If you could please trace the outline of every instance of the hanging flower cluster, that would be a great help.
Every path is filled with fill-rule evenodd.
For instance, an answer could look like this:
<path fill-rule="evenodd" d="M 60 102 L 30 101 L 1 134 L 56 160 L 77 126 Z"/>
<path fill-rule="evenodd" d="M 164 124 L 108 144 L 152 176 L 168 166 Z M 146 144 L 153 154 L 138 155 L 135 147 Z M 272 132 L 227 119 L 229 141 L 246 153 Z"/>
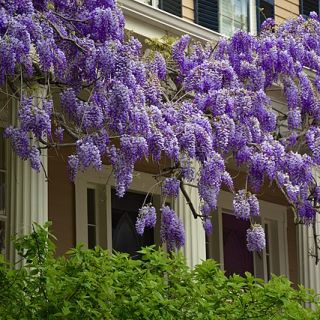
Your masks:
<path fill-rule="evenodd" d="M 122 197 L 132 183 L 134 164 L 145 157 L 157 162 L 166 156 L 173 164 L 172 175 L 164 180 L 162 190 L 166 196 L 176 197 L 186 180 L 197 184 L 202 204 L 200 210 L 206 232 L 210 233 L 212 229 L 210 214 L 216 208 L 219 193 L 223 185 L 234 193 L 233 180 L 228 171 L 228 159 L 234 159 L 236 165 L 247 169 L 248 188 L 236 192 L 234 200 L 235 214 L 242 219 L 251 219 L 259 214 L 259 205 L 256 195 L 266 180 L 275 182 L 295 208 L 301 220 L 307 223 L 313 222 L 320 199 L 312 171 L 320 162 L 319 136 L 320 104 L 320 18 L 313 12 L 307 20 L 302 17 L 286 22 L 278 27 L 268 18 L 257 38 L 239 30 L 228 40 L 222 39 L 215 48 L 212 44 L 191 44 L 189 36 L 182 36 L 171 49 L 177 73 L 174 80 L 180 89 L 168 98 L 164 81 L 168 75 L 165 61 L 160 52 L 142 60 L 140 42 L 134 38 L 126 39 L 124 29 L 125 23 L 124 16 L 114 0 L 72 0 L 64 1 L 0 0 L 0 85 L 9 84 L 20 101 L 17 126 L 7 128 L 5 135 L 10 138 L 14 151 L 24 160 L 29 159 L 33 168 L 39 171 L 41 166 L 40 151 L 45 148 L 62 146 L 66 135 L 74 140 L 74 154 L 70 155 L 68 161 L 71 179 L 75 179 L 77 172 L 92 167 L 101 169 L 104 158 L 113 166 L 117 194 Z M 172 209 L 164 206 L 162 210 L 162 223 L 161 236 L 171 250 L 184 244 L 183 227 Z M 145 228 L 153 226 L 156 218 L 154 207 L 148 206 L 141 209 L 136 227 L 140 235 Z M 287 109 L 275 112 L 267 92 L 273 85 L 282 90 L 287 101 Z M 48 93 L 46 98 L 34 99 L 27 86 L 34 81 L 46 85 Z M 260 238 L 256 245 L 248 244 L 249 250 L 262 249 L 262 230 L 252 227 L 247 240 Z M 54 85 L 61 90 L 58 98 L 50 89 Z M 60 100 L 60 108 L 53 108 L 53 98 Z M 306 68 L 314 70 L 315 78 L 309 77 Z"/>
<path fill-rule="evenodd" d="M 254 37 L 245 32 L 238 31 L 228 40 L 222 39 L 215 48 L 210 45 L 191 44 L 188 36 L 182 37 L 173 48 L 173 57 L 179 69 L 179 78 L 185 90 L 193 96 L 188 103 L 192 104 L 194 113 L 198 112 L 198 121 L 210 121 L 211 128 L 208 137 L 195 140 L 195 146 L 204 150 L 204 158 L 199 157 L 189 147 L 184 150 L 191 158 L 196 158 L 200 164 L 200 176 L 198 180 L 199 194 L 204 204 L 212 210 L 216 208 L 217 196 L 221 188 L 222 181 L 233 191 L 233 184 L 226 172 L 227 162 L 231 154 L 238 166 L 247 167 L 248 187 L 237 192 L 233 201 L 235 215 L 239 218 L 252 221 L 259 213 L 259 203 L 256 196 L 248 191 L 258 193 L 266 180 L 275 182 L 296 210 L 299 218 L 306 223 L 313 221 L 319 203 L 314 191 L 317 186 L 311 171 L 319 165 L 319 156 L 320 84 L 320 21 L 318 15 L 313 12 L 308 20 L 302 17 L 288 21 L 278 27 L 269 19 L 262 27 L 262 32 L 258 37 Z M 249 250 L 261 250 L 265 242 L 262 238 L 263 229 L 256 226 L 248 230 L 247 238 Z M 282 89 L 287 102 L 287 109 L 275 111 L 267 92 L 272 87 Z M 310 77 L 306 68 L 312 69 L 316 77 Z M 254 242 L 260 234 L 261 241 Z M 212 172 L 208 168 L 208 163 L 212 168 Z"/>

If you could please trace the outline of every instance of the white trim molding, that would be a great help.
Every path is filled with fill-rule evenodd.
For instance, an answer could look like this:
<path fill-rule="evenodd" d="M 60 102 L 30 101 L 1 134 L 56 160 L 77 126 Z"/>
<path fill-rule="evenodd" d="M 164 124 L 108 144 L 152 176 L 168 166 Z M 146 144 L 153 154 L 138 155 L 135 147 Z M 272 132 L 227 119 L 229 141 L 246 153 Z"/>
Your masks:
<path fill-rule="evenodd" d="M 188 34 L 198 41 L 218 41 L 221 36 L 219 33 L 213 31 L 166 12 L 155 7 L 138 1 L 128 0 L 119 0 L 119 4 L 126 18 L 126 29 L 131 30 L 138 34 L 148 38 L 160 38 L 166 35 L 179 36 L 186 34 Z"/>
<path fill-rule="evenodd" d="M 313 232 L 313 228 L 312 224 L 308 225 L 298 225 L 298 250 L 299 272 L 299 283 L 303 284 L 306 287 L 315 290 L 316 293 L 320 294 L 320 262 L 316 266 L 315 258 L 310 255 L 315 252 L 315 245 Z M 320 219 L 317 213 L 315 223 L 316 233 L 319 238 L 320 232 Z M 320 183 L 319 170 L 314 169 L 313 173 L 316 180 L 318 184 Z"/>

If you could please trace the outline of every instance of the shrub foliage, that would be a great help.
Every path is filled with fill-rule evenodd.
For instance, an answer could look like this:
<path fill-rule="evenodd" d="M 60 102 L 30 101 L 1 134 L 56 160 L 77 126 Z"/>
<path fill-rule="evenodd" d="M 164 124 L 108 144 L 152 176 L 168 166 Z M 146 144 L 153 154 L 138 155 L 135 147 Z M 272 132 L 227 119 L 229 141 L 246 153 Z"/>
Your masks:
<path fill-rule="evenodd" d="M 188 268 L 181 254 L 168 254 L 162 250 L 158 250 L 153 247 L 144 248 L 141 252 L 141 259 L 133 260 L 127 254 L 119 253 L 111 254 L 98 247 L 93 250 L 85 250 L 79 246 L 67 253 L 67 257 L 55 258 L 54 247 L 48 236 L 48 226 L 42 227 L 37 225 L 31 234 L 15 240 L 16 247 L 25 262 L 21 268 L 13 268 L 1 258 L 0 267 L 0 319 L 141 319 L 319 319 L 320 315 L 318 308 L 317 296 L 312 292 L 301 287 L 297 290 L 293 289 L 289 280 L 284 277 L 273 276 L 267 284 L 247 273 L 245 277 L 238 276 L 226 277 L 213 260 L 206 260 L 192 270 Z M 305 306 L 313 303 L 314 309 Z"/>

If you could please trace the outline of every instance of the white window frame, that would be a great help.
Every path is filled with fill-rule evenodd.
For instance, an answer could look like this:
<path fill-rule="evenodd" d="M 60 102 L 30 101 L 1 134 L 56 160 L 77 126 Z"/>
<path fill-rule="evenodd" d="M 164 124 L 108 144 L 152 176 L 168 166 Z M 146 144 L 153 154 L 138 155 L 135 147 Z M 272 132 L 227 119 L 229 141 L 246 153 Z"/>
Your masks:
<path fill-rule="evenodd" d="M 9 202 L 9 157 L 8 142 L 4 139 L 5 145 L 5 163 L 6 165 L 4 170 L 0 168 L 0 172 L 5 174 L 5 211 L 4 213 L 0 211 L 0 220 L 4 222 L 5 224 L 5 256 L 8 260 L 9 256 L 9 230 L 10 232 L 9 224 L 10 222 L 8 206 Z M 5 120 L 8 119 L 8 108 L 9 102 L 6 108 L 6 109 L 2 107 L 0 103 L 0 112 L 4 114 L 4 118 L 0 117 L 0 128 L 4 129 L 7 125 L 8 127 L 8 122 Z M 4 100 L 0 99 L 0 102 L 1 102 L 6 100 Z"/>
<path fill-rule="evenodd" d="M 288 207 L 261 200 L 259 200 L 260 206 L 260 220 L 261 225 L 273 221 L 277 222 L 278 246 L 279 253 L 278 257 L 272 257 L 272 247 L 274 244 L 270 242 L 271 259 L 279 258 L 279 273 L 282 275 L 289 276 L 288 254 L 287 231 L 287 208 Z M 213 213 L 218 215 L 219 251 L 220 265 L 222 269 L 224 269 L 223 234 L 222 213 L 233 214 L 233 194 L 225 191 L 221 191 L 218 201 L 218 206 L 217 213 Z M 268 274 L 266 258 L 266 250 L 264 249 L 262 253 L 263 263 L 263 276 L 264 280 L 268 281 Z M 257 262 L 257 255 L 254 253 L 254 272 L 256 276 Z"/>
<path fill-rule="evenodd" d="M 113 175 L 111 166 L 104 165 L 102 171 L 97 171 L 93 169 L 89 169 L 82 173 L 78 173 L 75 183 L 75 197 L 76 219 L 76 242 L 84 244 L 84 248 L 88 248 L 88 230 L 87 207 L 87 188 L 92 188 L 99 185 L 105 186 L 106 211 L 104 217 L 103 217 L 106 222 L 106 226 L 103 226 L 107 233 L 106 238 L 106 249 L 112 251 L 112 214 L 111 193 L 111 189 L 115 187 L 115 181 Z M 159 184 L 155 186 L 156 182 L 153 174 L 135 171 L 133 180 L 128 191 L 148 193 L 160 196 L 161 192 Z M 96 239 L 99 239 L 99 219 L 96 215 Z"/>
<path fill-rule="evenodd" d="M 134 1 L 145 3 L 143 4 L 151 5 L 153 7 L 158 8 L 159 6 L 159 0 L 136 0 Z"/>
<path fill-rule="evenodd" d="M 256 0 L 249 0 L 249 29 L 248 31 L 253 35 L 257 35 L 257 10 Z"/>

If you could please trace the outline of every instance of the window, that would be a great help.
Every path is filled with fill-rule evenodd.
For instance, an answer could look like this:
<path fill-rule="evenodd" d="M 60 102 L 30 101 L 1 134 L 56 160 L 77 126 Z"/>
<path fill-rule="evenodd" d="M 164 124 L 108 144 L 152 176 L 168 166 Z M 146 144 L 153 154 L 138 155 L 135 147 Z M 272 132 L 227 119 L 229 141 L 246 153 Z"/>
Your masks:
<path fill-rule="evenodd" d="M 200 25 L 213 30 L 221 33 L 225 35 L 230 36 L 237 30 L 248 30 L 249 12 L 249 7 L 248 0 L 232 0 L 228 1 L 220 0 L 196 0 L 196 22 Z"/>
<path fill-rule="evenodd" d="M 259 31 L 262 24 L 267 18 L 274 18 L 274 0 L 257 0 L 256 6 L 257 4 L 257 30 Z"/>
<path fill-rule="evenodd" d="M 314 11 L 317 13 L 319 13 L 319 0 L 300 0 L 300 14 L 301 14 L 305 16 L 309 16 L 310 12 Z"/>
<path fill-rule="evenodd" d="M 79 175 L 75 184 L 76 194 L 76 235 L 77 241 L 85 244 L 89 249 L 99 245 L 104 248 L 128 253 L 133 257 L 138 257 L 137 251 L 142 247 L 151 245 L 159 242 L 159 232 L 158 228 L 152 229 L 146 229 L 143 236 L 138 235 L 135 228 L 135 224 L 138 212 L 144 202 L 148 203 L 152 202 L 155 207 L 160 207 L 160 189 L 154 188 L 155 180 L 151 174 L 143 173 L 139 173 L 132 183 L 131 188 L 121 199 L 116 196 L 113 179 L 110 167 L 105 167 L 102 172 L 97 172 L 93 170 L 89 170 Z M 148 194 L 151 188 L 153 193 Z"/>
<path fill-rule="evenodd" d="M 207 258 L 215 259 L 225 271 L 227 275 L 234 274 L 243 275 L 247 270 L 256 276 L 266 280 L 270 279 L 272 273 L 280 275 L 288 275 L 288 260 L 286 226 L 286 207 L 263 201 L 260 202 L 261 215 L 258 222 L 262 224 L 265 230 L 266 238 L 266 247 L 264 251 L 259 253 L 250 253 L 246 247 L 246 231 L 250 226 L 250 222 L 237 219 L 233 214 L 232 209 L 232 194 L 222 191 L 218 204 L 218 210 L 212 216 L 214 231 L 212 235 L 206 239 L 206 246 Z"/>
<path fill-rule="evenodd" d="M 121 252 L 127 252 L 133 257 L 137 256 L 137 252 L 142 247 L 151 245 L 155 243 L 155 239 L 154 230 L 149 228 L 145 229 L 143 236 L 139 236 L 136 231 L 135 225 L 139 210 L 146 199 L 146 203 L 150 203 L 151 199 L 150 195 L 143 193 L 131 192 L 127 192 L 124 197 L 120 199 L 116 195 L 115 189 L 111 189 L 112 216 L 112 246 L 114 250 Z"/>
<path fill-rule="evenodd" d="M 0 128 L 0 251 L 2 254 L 6 254 L 6 245 L 7 239 L 6 234 L 7 234 L 6 230 L 8 226 L 7 225 L 6 199 L 6 152 L 5 143 L 3 135 L 3 128 Z"/>

